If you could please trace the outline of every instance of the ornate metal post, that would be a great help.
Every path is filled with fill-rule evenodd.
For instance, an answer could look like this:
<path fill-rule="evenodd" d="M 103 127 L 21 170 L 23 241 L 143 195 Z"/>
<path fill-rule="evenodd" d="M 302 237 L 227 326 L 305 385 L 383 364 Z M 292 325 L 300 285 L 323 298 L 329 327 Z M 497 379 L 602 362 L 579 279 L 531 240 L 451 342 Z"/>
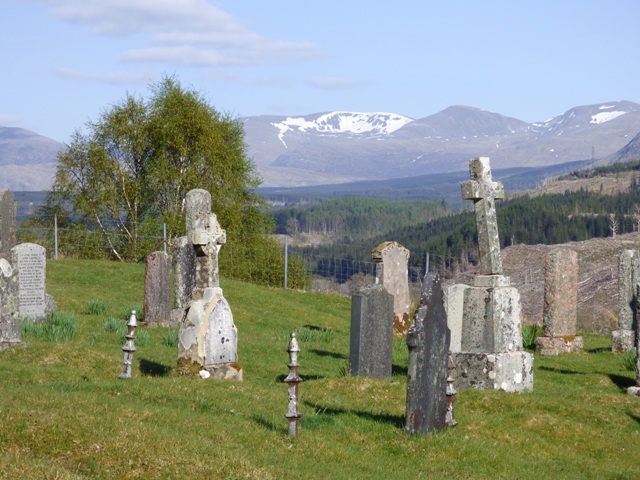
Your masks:
<path fill-rule="evenodd" d="M 289 369 L 289 374 L 284 380 L 288 385 L 288 412 L 284 415 L 288 420 L 288 434 L 292 436 L 297 436 L 299 428 L 299 420 L 302 416 L 299 410 L 298 401 L 298 385 L 302 380 L 298 374 L 298 354 L 300 350 L 298 344 L 296 337 L 296 332 L 290 334 L 291 338 L 288 349 L 290 360 L 288 365 Z"/>
<path fill-rule="evenodd" d="M 449 351 L 448 355 L 446 387 L 446 409 L 445 424 L 450 427 L 455 427 L 458 423 L 454 418 L 454 408 L 455 396 L 457 392 L 453 385 L 454 378 L 453 377 L 453 371 L 455 370 L 455 366 L 453 362 L 452 357 L 451 351 Z"/>
<path fill-rule="evenodd" d="M 136 311 L 132 309 L 128 324 L 127 322 L 128 331 L 126 335 L 126 341 L 122 348 L 124 355 L 122 370 L 118 378 L 123 379 L 131 378 L 131 370 L 133 358 L 133 355 L 136 350 L 134 343 L 135 335 L 135 329 L 137 325 L 136 315 Z"/>

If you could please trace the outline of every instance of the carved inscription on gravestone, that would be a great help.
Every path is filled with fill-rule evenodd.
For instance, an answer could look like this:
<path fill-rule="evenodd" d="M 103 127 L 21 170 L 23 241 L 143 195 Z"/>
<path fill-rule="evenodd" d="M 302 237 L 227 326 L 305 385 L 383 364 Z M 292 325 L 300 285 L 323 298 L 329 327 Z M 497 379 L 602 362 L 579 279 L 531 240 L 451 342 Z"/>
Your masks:
<path fill-rule="evenodd" d="M 46 256 L 46 249 L 39 245 L 31 243 L 26 243 L 16 246 L 11 250 L 14 268 L 18 269 L 19 309 L 19 314 L 20 318 L 28 317 L 33 320 L 38 320 L 45 317 Z"/>

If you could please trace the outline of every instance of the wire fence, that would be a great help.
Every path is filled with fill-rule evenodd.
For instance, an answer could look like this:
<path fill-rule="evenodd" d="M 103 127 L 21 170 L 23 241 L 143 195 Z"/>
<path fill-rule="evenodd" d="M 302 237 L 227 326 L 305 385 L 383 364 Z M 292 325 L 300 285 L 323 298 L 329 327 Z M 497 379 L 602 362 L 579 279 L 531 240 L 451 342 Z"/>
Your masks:
<path fill-rule="evenodd" d="M 220 251 L 220 273 L 223 278 L 247 281 L 258 284 L 271 286 L 349 295 L 356 293 L 363 285 L 375 282 L 376 263 L 347 258 L 338 258 L 299 252 L 289 246 L 285 241 L 280 251 L 266 253 L 262 250 L 255 249 L 239 244 L 234 245 L 228 244 L 223 245 Z M 17 237 L 19 243 L 30 242 L 39 244 L 46 249 L 48 258 L 61 260 L 66 258 L 87 259 L 116 259 L 110 247 L 125 245 L 127 240 L 124 235 L 113 233 L 106 237 L 102 232 L 79 229 L 55 228 L 18 228 Z M 173 254 L 173 245 L 164 235 L 138 235 L 137 242 L 138 253 L 134 257 L 141 263 L 149 252 L 160 250 Z M 409 267 L 408 272 L 411 289 L 420 291 L 423 272 L 415 267 Z"/>

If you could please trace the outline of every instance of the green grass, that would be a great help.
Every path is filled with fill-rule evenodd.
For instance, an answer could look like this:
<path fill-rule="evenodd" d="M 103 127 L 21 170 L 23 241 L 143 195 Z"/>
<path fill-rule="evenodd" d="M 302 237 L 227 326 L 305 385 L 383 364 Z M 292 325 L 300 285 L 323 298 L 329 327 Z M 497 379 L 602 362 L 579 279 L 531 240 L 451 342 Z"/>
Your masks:
<path fill-rule="evenodd" d="M 107 313 L 110 308 L 110 306 L 106 301 L 93 299 L 88 302 L 87 307 L 87 313 L 91 315 L 103 315 Z"/>
<path fill-rule="evenodd" d="M 0 352 L 0 478 L 102 479 L 119 478 L 310 479 L 408 478 L 539 479 L 623 479 L 640 477 L 640 398 L 629 396 L 624 390 L 635 383 L 634 373 L 625 369 L 619 355 L 612 354 L 609 335 L 585 335 L 585 352 L 551 357 L 535 356 L 534 392 L 524 394 L 466 391 L 456 395 L 456 428 L 428 436 L 408 437 L 403 432 L 405 407 L 407 350 L 402 339 L 394 340 L 392 382 L 346 375 L 349 352 L 350 299 L 333 295 L 271 289 L 227 280 L 221 283 L 238 327 L 240 364 L 244 367 L 244 382 L 219 382 L 176 374 L 176 346 L 166 339 L 174 334 L 167 329 L 137 327 L 132 380 L 118 380 L 124 358 L 117 328 L 106 327 L 106 317 L 86 314 L 88 301 L 101 298 L 115 313 L 142 302 L 144 266 L 97 261 L 61 260 L 47 264 L 47 289 L 57 300 L 59 309 L 78 318 L 76 337 L 63 343 L 24 335 L 25 344 Z M 282 380 L 287 374 L 289 332 L 320 332 L 300 341 L 299 371 L 304 380 L 300 385 L 301 430 L 298 439 L 286 436 L 287 389 Z M 149 339 L 144 347 L 137 342 L 142 331 Z M 113 323 L 127 324 L 124 316 Z"/>
<path fill-rule="evenodd" d="M 78 317 L 73 314 L 58 310 L 47 315 L 46 321 L 40 322 L 36 322 L 26 319 L 21 322 L 21 333 L 24 339 L 34 338 L 39 339 L 44 339 L 50 342 L 67 342 L 73 340 L 76 336 L 79 323 Z"/>

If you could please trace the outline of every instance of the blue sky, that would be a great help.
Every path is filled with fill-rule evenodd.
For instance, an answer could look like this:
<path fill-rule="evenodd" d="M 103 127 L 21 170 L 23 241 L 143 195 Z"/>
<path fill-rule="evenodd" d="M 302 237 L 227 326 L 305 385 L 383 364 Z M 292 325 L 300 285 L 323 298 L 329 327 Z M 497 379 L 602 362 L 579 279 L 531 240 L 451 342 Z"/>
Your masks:
<path fill-rule="evenodd" d="M 531 122 L 545 120 L 572 107 L 618 100 L 640 101 L 640 63 L 638 59 L 640 4 L 637 0 L 573 0 L 432 2 L 427 0 L 326 0 L 319 2 L 287 0 L 0 0 L 0 37 L 3 63 L 0 78 L 0 126 L 26 128 L 59 141 L 68 141 L 72 133 L 129 93 L 147 95 L 150 84 L 172 74 L 185 86 L 199 90 L 217 109 L 239 116 L 268 115 L 298 115 L 339 110 L 398 113 L 414 118 L 426 117 L 452 105 L 468 105 Z"/>

